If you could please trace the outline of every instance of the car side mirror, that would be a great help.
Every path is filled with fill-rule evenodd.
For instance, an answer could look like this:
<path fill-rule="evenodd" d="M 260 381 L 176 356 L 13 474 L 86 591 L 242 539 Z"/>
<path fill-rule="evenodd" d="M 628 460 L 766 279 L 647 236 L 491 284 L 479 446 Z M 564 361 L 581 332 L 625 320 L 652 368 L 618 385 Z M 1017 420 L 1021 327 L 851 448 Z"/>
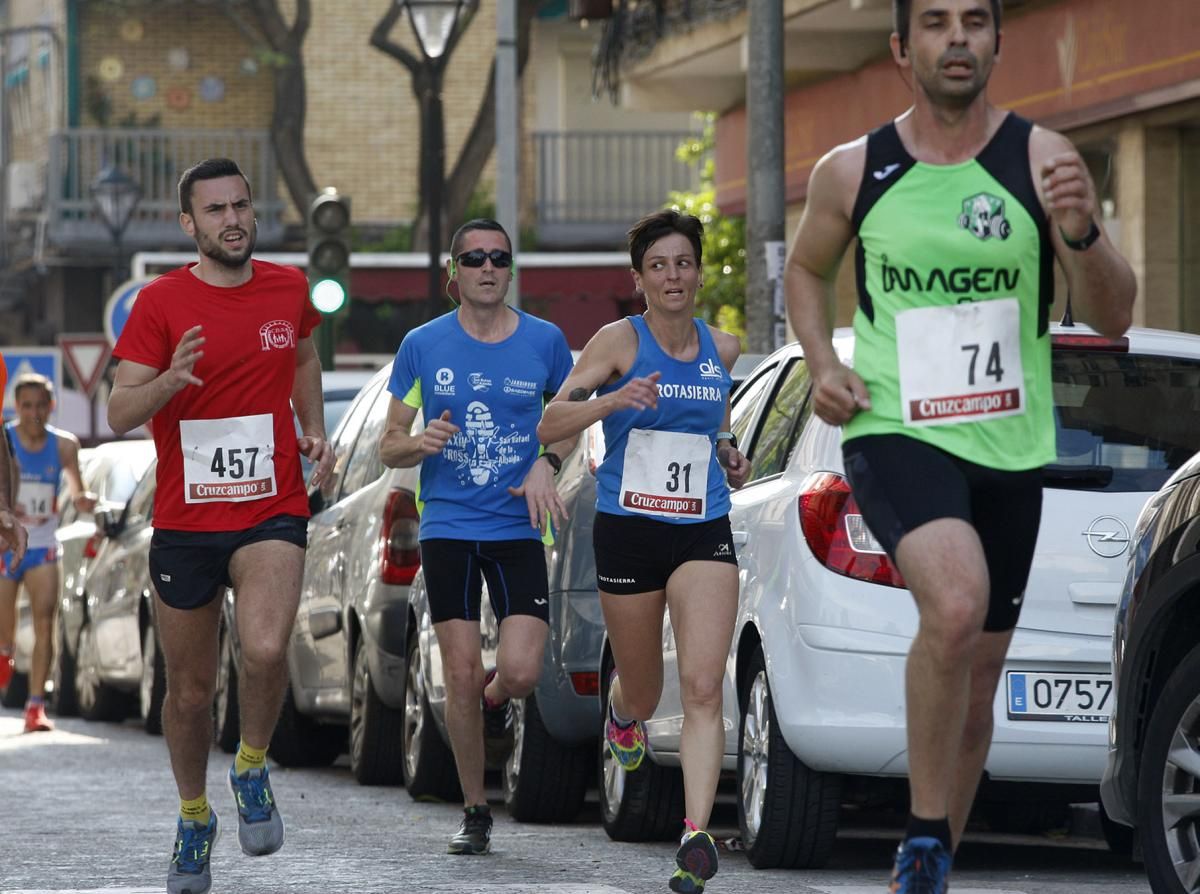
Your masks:
<path fill-rule="evenodd" d="M 97 528 L 107 537 L 114 537 L 120 532 L 121 524 L 121 514 L 116 513 L 111 507 L 106 507 L 98 509 L 94 512 L 94 518 Z"/>

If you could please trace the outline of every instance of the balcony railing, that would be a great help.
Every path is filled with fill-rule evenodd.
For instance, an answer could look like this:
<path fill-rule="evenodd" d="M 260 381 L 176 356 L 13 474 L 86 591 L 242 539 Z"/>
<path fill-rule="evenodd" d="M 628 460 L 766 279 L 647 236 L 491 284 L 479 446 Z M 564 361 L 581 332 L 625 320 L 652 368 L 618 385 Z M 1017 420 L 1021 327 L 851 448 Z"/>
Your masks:
<path fill-rule="evenodd" d="M 662 206 L 671 191 L 695 189 L 699 180 L 696 169 L 676 159 L 676 150 L 683 141 L 696 135 L 691 132 L 608 132 L 534 132 L 537 165 L 535 205 L 538 245 L 550 248 L 577 247 L 609 247 L 622 244 L 625 231 L 637 218 Z"/>
<path fill-rule="evenodd" d="M 230 157 L 238 163 L 252 185 L 258 226 L 258 243 L 265 248 L 278 243 L 282 236 L 281 215 L 285 204 L 278 198 L 276 167 L 267 130 L 100 129 L 80 127 L 52 135 L 47 168 L 46 212 L 49 239 L 61 247 L 79 249 L 110 247 L 112 238 L 93 205 L 89 189 L 97 174 L 110 163 L 118 166 L 141 186 L 141 197 L 122 239 L 128 249 L 180 246 L 191 246 L 192 242 L 180 228 L 177 186 L 181 173 L 197 161 L 212 157 Z"/>

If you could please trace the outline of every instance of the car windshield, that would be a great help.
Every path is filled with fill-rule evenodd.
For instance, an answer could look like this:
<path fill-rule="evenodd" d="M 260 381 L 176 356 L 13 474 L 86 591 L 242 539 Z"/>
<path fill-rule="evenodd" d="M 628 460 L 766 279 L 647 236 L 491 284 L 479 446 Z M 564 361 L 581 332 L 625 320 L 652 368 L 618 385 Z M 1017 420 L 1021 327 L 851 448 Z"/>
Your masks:
<path fill-rule="evenodd" d="M 143 470 L 143 464 L 117 460 L 111 466 L 106 477 L 106 486 L 105 495 L 109 501 L 117 503 L 126 503 L 133 492 L 140 478 L 140 474 Z"/>
<path fill-rule="evenodd" d="M 1110 491 L 1156 491 L 1182 463 L 1200 448 L 1200 360 L 1119 352 L 1056 349 L 1052 360 L 1057 436 L 1057 461 L 1046 469 L 1047 486 Z"/>

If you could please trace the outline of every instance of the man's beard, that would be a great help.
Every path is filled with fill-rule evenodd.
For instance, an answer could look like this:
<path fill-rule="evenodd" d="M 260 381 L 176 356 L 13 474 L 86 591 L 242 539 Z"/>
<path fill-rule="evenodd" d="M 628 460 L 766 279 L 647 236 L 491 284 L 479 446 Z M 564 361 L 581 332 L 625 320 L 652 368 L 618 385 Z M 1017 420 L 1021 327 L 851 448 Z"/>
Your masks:
<path fill-rule="evenodd" d="M 220 264 L 230 269 L 237 269 L 243 267 L 249 259 L 254 249 L 256 242 L 256 226 L 252 225 L 249 230 L 237 230 L 245 235 L 245 245 L 243 250 L 235 253 L 226 248 L 220 239 L 228 229 L 215 239 L 204 236 L 198 241 L 198 247 L 202 254 Z"/>

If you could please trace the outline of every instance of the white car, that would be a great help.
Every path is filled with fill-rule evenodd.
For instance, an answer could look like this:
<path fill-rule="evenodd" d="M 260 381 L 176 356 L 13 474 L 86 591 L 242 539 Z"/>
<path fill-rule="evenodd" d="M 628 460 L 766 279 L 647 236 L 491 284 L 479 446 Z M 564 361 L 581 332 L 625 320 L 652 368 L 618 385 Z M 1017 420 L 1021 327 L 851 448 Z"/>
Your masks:
<path fill-rule="evenodd" d="M 753 464 L 753 480 L 733 494 L 732 527 L 739 554 L 739 611 L 725 684 L 726 770 L 737 774 L 740 823 L 748 858 L 757 867 L 820 865 L 830 854 L 843 801 L 884 793 L 906 798 L 904 665 L 919 617 L 886 556 L 866 530 L 843 474 L 840 431 L 812 415 L 809 372 L 795 343 L 773 354 L 753 372 L 734 398 L 732 428 Z M 1052 326 L 1053 374 L 1059 458 L 1046 469 L 1042 523 L 1024 606 L 994 702 L 995 731 L 980 797 L 1029 803 L 1095 799 L 1106 756 L 1108 717 L 1113 700 L 1110 658 L 1114 608 L 1120 596 L 1131 530 L 1142 505 L 1200 445 L 1200 417 L 1193 408 L 1200 371 L 1200 337 L 1144 329 L 1112 342 L 1083 327 Z M 678 751 L 682 712 L 678 696 L 673 633 L 664 629 L 665 690 L 659 709 L 646 726 L 653 764 L 627 776 L 606 762 L 601 813 L 610 832 L 629 832 L 634 818 L 675 813 L 678 802 Z M 839 329 L 834 346 L 847 363 L 852 355 L 853 334 Z M 679 816 L 660 828 L 677 830 Z"/>

